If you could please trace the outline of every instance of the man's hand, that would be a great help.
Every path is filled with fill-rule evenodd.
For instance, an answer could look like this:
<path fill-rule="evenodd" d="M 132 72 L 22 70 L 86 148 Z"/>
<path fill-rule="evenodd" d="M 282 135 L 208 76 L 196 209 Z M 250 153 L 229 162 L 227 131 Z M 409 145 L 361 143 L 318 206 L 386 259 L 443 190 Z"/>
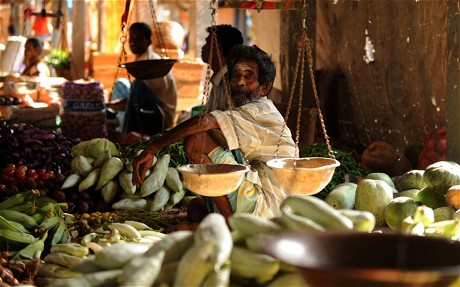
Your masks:
<path fill-rule="evenodd" d="M 134 159 L 132 163 L 133 165 L 133 179 L 132 181 L 135 186 L 140 187 L 144 181 L 147 170 L 151 167 L 153 162 L 153 158 L 156 152 L 153 148 L 146 147 L 143 151 L 138 157 Z"/>

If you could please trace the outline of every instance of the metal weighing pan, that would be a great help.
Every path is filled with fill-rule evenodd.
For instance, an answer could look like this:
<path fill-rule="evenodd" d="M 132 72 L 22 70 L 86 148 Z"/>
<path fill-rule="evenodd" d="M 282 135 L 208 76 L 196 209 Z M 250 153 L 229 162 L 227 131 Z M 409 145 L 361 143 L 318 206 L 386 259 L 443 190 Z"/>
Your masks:
<path fill-rule="evenodd" d="M 394 233 L 335 232 L 329 231 L 327 232 L 289 232 L 276 234 L 261 241 L 260 247 L 261 251 L 296 267 L 311 287 L 449 287 L 460 277 L 460 242 L 437 237 L 432 237 Z"/>
<path fill-rule="evenodd" d="M 175 59 L 154 59 L 152 60 L 144 60 L 125 63 L 119 65 L 119 67 L 127 69 L 128 73 L 137 79 L 143 80 L 147 79 L 158 78 L 162 77 L 168 74 L 168 73 L 172 68 L 174 64 L 179 61 Z"/>

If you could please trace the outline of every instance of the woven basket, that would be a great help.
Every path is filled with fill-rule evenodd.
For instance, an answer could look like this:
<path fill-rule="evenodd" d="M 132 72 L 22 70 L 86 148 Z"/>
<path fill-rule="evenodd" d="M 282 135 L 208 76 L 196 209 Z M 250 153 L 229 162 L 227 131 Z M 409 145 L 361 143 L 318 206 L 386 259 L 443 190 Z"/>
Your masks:
<path fill-rule="evenodd" d="M 163 39 L 165 49 L 181 49 L 185 36 L 185 31 L 182 26 L 178 23 L 173 21 L 164 21 L 157 24 L 159 28 Z M 152 43 L 153 47 L 158 48 L 162 48 L 159 43 L 158 38 L 157 40 L 157 35 L 153 29 L 152 34 Z"/>

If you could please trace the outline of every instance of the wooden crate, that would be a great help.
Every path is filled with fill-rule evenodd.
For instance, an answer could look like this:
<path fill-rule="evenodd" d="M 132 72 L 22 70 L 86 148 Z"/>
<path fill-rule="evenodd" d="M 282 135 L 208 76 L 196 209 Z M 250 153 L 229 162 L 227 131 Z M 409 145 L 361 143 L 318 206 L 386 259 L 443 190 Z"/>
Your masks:
<path fill-rule="evenodd" d="M 202 86 L 204 83 L 204 79 L 206 67 L 204 63 L 196 61 L 188 61 L 184 60 L 180 62 L 175 64 L 171 70 L 173 74 L 176 81 L 177 88 L 178 98 L 199 98 L 201 93 Z"/>
<path fill-rule="evenodd" d="M 116 53 L 106 53 L 94 52 L 92 56 L 90 75 L 93 79 L 99 81 L 103 86 L 109 95 L 112 90 L 117 69 L 117 65 L 120 54 Z M 128 74 L 125 68 L 118 68 L 118 78 L 128 78 Z M 134 55 L 128 55 L 128 62 L 135 60 L 134 59 Z"/>

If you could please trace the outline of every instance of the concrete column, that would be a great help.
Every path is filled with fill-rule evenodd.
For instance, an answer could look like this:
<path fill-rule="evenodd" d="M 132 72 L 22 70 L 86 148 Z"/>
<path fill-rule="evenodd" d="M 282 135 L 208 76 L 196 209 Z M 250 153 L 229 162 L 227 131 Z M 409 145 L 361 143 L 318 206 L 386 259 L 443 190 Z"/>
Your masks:
<path fill-rule="evenodd" d="M 208 33 L 206 32 L 206 28 L 211 25 L 211 9 L 209 9 L 209 1 L 192 1 L 190 5 L 190 13 L 189 17 L 190 21 L 189 25 L 190 29 L 189 36 L 189 43 L 190 47 L 189 52 L 190 56 L 195 57 L 201 57 L 201 49 L 205 42 L 205 38 L 207 37 Z"/>

